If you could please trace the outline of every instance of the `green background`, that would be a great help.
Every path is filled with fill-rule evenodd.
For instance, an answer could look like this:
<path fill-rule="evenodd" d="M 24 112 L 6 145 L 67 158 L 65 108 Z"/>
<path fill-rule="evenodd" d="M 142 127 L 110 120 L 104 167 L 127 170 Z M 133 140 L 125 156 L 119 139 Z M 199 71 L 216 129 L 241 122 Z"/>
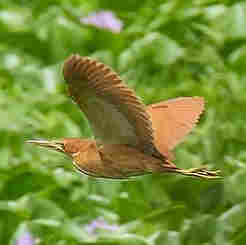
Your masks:
<path fill-rule="evenodd" d="M 246 82 L 246 5 L 245 1 L 229 0 L 126 0 L 122 1 L 106 0 L 31 0 L 0 0 L 0 244 L 15 244 L 15 240 L 27 230 L 42 244 L 72 245 L 85 244 L 177 245 L 218 244 L 238 245 L 246 243 Z M 92 135 L 87 122 L 78 108 L 67 95 L 67 91 L 61 72 L 64 59 L 72 53 L 94 57 L 113 67 L 147 104 L 180 96 L 203 96 L 206 100 L 206 111 L 202 117 L 198 126 L 182 145 L 177 146 L 175 163 L 180 167 L 187 168 L 207 164 L 212 168 L 220 168 L 225 176 L 224 181 L 207 181 L 186 177 L 170 175 L 156 175 L 140 177 L 127 181 L 111 181 L 89 178 L 74 171 L 70 160 L 61 154 L 28 145 L 23 142 L 31 138 L 87 137 Z M 90 26 L 80 25 L 79 18 L 101 9 L 111 10 L 125 23 L 122 32 L 117 34 Z M 112 225 L 118 225 L 118 229 L 113 232 L 107 229 L 99 229 L 94 233 L 87 233 L 86 226 L 99 217 Z"/>

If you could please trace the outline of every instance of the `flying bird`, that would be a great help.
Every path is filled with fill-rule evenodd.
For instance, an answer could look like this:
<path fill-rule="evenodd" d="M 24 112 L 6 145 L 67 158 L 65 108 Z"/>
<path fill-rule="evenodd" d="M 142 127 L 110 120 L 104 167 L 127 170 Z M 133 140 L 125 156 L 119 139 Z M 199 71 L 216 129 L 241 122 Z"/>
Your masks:
<path fill-rule="evenodd" d="M 71 158 L 76 169 L 85 174 L 95 177 L 102 178 L 123 179 L 131 177 L 153 173 L 173 173 L 210 179 L 219 178 L 219 171 L 210 171 L 205 167 L 186 169 L 178 168 L 172 161 L 173 155 L 172 151 L 177 144 L 181 142 L 197 122 L 204 109 L 204 99 L 201 97 L 181 97 L 146 106 L 142 102 L 135 94 L 110 67 L 94 59 L 77 55 L 72 55 L 64 62 L 63 71 L 64 78 L 67 83 L 69 94 L 78 105 L 89 121 L 95 137 L 93 139 L 67 138 L 56 140 L 29 140 L 28 142 L 60 152 L 65 154 Z"/>

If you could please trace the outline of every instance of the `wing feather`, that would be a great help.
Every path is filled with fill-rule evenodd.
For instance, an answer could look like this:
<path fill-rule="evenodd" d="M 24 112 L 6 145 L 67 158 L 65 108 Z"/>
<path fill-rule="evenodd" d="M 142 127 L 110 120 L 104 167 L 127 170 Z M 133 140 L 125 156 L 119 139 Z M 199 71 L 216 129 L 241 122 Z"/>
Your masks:
<path fill-rule="evenodd" d="M 63 71 L 64 77 L 68 84 L 69 93 L 85 114 L 89 121 L 94 132 L 96 138 L 108 144 L 125 144 L 137 147 L 139 149 L 150 152 L 157 152 L 157 151 L 154 145 L 154 139 L 152 125 L 149 114 L 146 111 L 146 107 L 136 96 L 133 90 L 127 87 L 118 75 L 110 68 L 100 62 L 87 57 L 82 57 L 78 55 L 73 55 L 65 61 Z"/>
<path fill-rule="evenodd" d="M 151 115 L 152 121 L 152 125 L 154 130 L 154 134 L 155 144 L 158 150 L 167 157 L 171 158 L 171 151 L 177 144 L 181 142 L 184 138 L 192 129 L 198 121 L 200 116 L 204 109 L 204 99 L 200 97 L 181 97 L 176 99 L 173 99 L 155 104 L 149 105 L 147 108 L 148 113 Z"/>

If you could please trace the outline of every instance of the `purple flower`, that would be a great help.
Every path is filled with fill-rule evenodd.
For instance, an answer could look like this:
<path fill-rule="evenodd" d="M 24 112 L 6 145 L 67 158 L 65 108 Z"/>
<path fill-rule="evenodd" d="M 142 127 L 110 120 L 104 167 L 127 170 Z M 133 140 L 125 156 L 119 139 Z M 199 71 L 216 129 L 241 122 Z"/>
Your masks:
<path fill-rule="evenodd" d="M 121 20 L 117 18 L 113 12 L 109 11 L 98 11 L 100 12 L 96 12 L 92 13 L 86 17 L 84 17 L 80 19 L 81 23 L 86 24 L 92 25 L 98 28 L 107 29 L 113 32 L 118 33 L 120 32 L 123 26 L 123 24 Z"/>
<path fill-rule="evenodd" d="M 107 223 L 104 219 L 100 218 L 99 218 L 95 220 L 91 222 L 91 223 L 86 226 L 86 231 L 90 234 L 94 234 L 97 229 L 101 229 L 111 231 L 115 231 L 119 228 L 118 225 L 111 225 Z"/>
<path fill-rule="evenodd" d="M 18 239 L 16 241 L 16 245 L 34 245 L 35 243 L 35 241 L 31 234 L 28 232 L 26 232 L 24 233 L 18 237 Z"/>

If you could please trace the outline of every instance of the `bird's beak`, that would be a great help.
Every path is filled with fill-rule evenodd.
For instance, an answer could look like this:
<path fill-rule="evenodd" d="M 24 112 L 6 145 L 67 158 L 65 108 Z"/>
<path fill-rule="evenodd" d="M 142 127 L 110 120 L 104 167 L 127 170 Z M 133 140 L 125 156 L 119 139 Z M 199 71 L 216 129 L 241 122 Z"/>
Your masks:
<path fill-rule="evenodd" d="M 37 145 L 43 147 L 52 149 L 57 151 L 65 153 L 64 148 L 64 143 L 60 140 L 61 141 L 57 140 L 52 140 L 50 141 L 46 140 L 42 140 L 36 139 L 38 140 L 34 139 L 36 140 L 27 140 L 26 143 L 29 143 Z"/>

